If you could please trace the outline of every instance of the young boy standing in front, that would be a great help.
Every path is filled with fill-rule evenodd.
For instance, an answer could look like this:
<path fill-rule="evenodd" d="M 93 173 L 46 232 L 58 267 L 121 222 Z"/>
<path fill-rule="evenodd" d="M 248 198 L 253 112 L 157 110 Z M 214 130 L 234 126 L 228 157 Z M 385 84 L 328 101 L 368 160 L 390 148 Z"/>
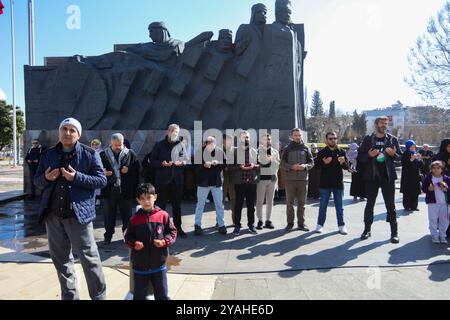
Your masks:
<path fill-rule="evenodd" d="M 443 174 L 444 164 L 440 161 L 436 161 L 431 164 L 431 174 L 427 176 L 422 185 L 422 189 L 426 194 L 426 202 L 428 206 L 429 220 L 429 226 L 433 244 L 434 243 L 447 243 L 446 236 L 446 232 L 449 225 L 449 220 L 450 204 L 449 206 L 450 191 L 449 187 L 450 183 L 450 177 Z"/>
<path fill-rule="evenodd" d="M 134 285 L 134 300 L 145 300 L 148 290 L 151 281 L 154 289 L 155 300 L 169 300 L 167 279 L 166 262 L 168 255 L 168 247 L 172 245 L 176 240 L 177 232 L 167 212 L 155 207 L 155 203 L 157 196 L 154 188 L 150 183 L 139 184 L 137 191 L 137 200 L 141 207 L 137 212 L 130 220 L 125 236 L 126 243 L 131 249 L 131 255 L 130 259 L 133 267 Z"/>

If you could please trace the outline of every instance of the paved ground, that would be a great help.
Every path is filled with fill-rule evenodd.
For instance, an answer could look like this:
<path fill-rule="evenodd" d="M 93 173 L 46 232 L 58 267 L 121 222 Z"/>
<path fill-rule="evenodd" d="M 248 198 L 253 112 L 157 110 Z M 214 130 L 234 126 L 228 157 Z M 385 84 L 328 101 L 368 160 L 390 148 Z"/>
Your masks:
<path fill-rule="evenodd" d="M 183 226 L 190 236 L 186 239 L 179 239 L 172 249 L 169 278 L 170 294 L 173 299 L 448 299 L 450 295 L 450 251 L 448 246 L 432 244 L 428 235 L 426 207 L 421 197 L 420 212 L 409 213 L 399 209 L 399 227 L 401 243 L 397 245 L 389 243 L 389 226 L 385 221 L 385 210 L 381 194 L 377 202 L 373 237 L 363 243 L 358 239 L 363 228 L 362 218 L 365 202 L 354 203 L 347 195 L 344 202 L 347 226 L 350 232 L 348 236 L 340 236 L 337 231 L 334 209 L 330 207 L 324 234 L 319 235 L 297 231 L 285 234 L 282 229 L 285 225 L 285 206 L 282 202 L 275 206 L 272 220 L 278 229 L 264 230 L 255 236 L 248 234 L 245 228 L 239 238 L 232 235 L 221 236 L 213 228 L 209 228 L 203 237 L 193 237 L 194 203 L 183 204 Z M 16 201 L 0 207 L 0 239 L 2 235 L 4 240 L 0 242 L 0 299 L 59 299 L 59 289 L 52 265 L 49 263 L 45 236 L 39 235 L 42 231 L 36 224 L 36 204 L 32 202 Z M 108 283 L 108 299 L 123 299 L 128 290 L 128 250 L 123 243 L 119 226 L 111 246 L 106 247 L 101 244 L 103 230 L 100 216 L 96 224 L 96 233 Z M 318 203 L 309 203 L 307 209 L 307 223 L 314 228 L 318 212 Z M 212 227 L 216 223 L 212 205 L 208 205 L 204 218 L 204 227 Z M 88 299 L 84 281 L 80 281 L 83 299 Z M 226 210 L 226 223 L 231 224 L 230 212 Z M 397 194 L 397 206 L 401 209 L 401 195 Z M 244 213 L 243 226 L 247 222 Z M 1 225 L 9 225 L 6 231 Z M 18 280 L 17 273 L 22 275 Z"/>
<path fill-rule="evenodd" d="M 23 166 L 18 166 L 14 168 L 9 165 L 7 161 L 0 161 L 0 204 L 6 200 L 11 198 L 15 198 L 23 195 Z"/>

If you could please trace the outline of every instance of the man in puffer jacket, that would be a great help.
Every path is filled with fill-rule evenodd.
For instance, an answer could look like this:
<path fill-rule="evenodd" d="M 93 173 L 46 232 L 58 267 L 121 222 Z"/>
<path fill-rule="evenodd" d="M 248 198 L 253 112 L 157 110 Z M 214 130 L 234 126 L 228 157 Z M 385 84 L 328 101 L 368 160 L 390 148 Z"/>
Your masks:
<path fill-rule="evenodd" d="M 61 289 L 61 299 L 66 300 L 76 300 L 80 298 L 76 286 L 77 282 L 72 251 L 79 257 L 85 274 L 90 297 L 94 300 L 102 300 L 106 298 L 106 286 L 100 258 L 94 236 L 94 231 L 92 221 L 96 218 L 95 207 L 95 190 L 106 186 L 107 181 L 99 154 L 93 149 L 78 142 L 82 132 L 81 124 L 75 119 L 69 118 L 61 123 L 59 129 L 59 144 L 45 152 L 42 156 L 34 181 L 37 187 L 43 189 L 39 220 L 45 222 L 47 232 L 50 255 L 57 271 Z"/>

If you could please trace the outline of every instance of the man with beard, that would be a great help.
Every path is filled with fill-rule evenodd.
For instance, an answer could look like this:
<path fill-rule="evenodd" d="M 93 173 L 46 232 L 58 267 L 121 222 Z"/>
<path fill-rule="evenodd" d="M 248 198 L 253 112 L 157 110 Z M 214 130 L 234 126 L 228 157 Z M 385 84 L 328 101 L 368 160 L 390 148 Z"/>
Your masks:
<path fill-rule="evenodd" d="M 174 224 L 177 229 L 179 236 L 183 238 L 188 237 L 182 229 L 181 205 L 184 187 L 184 171 L 185 167 L 190 161 L 190 157 L 184 145 L 179 137 L 180 127 L 176 124 L 171 124 L 168 128 L 166 137 L 161 141 L 156 144 L 152 151 L 151 160 L 151 166 L 156 169 L 155 178 L 156 190 L 158 197 L 156 204 L 160 209 L 165 210 L 167 205 L 167 201 L 170 200 L 172 207 Z"/>
<path fill-rule="evenodd" d="M 391 231 L 391 243 L 399 243 L 397 217 L 395 205 L 395 181 L 397 177 L 394 160 L 400 158 L 400 148 L 397 138 L 387 133 L 388 117 L 380 117 L 375 120 L 375 132 L 365 137 L 358 151 L 359 153 L 358 157 L 365 166 L 364 178 L 365 182 L 367 198 L 367 203 L 365 208 L 364 217 L 365 228 L 361 236 L 361 240 L 367 240 L 371 235 L 371 228 L 374 218 L 374 208 L 379 189 L 381 188 L 387 212 L 387 217 L 386 221 L 390 223 Z"/>
<path fill-rule="evenodd" d="M 124 143 L 125 141 L 123 134 L 117 133 L 112 135 L 111 140 L 111 145 L 103 151 L 100 154 L 108 181 L 108 185 L 102 191 L 102 199 L 106 199 L 105 222 L 104 244 L 109 245 L 115 232 L 117 208 L 120 212 L 122 221 L 122 231 L 124 234 L 132 214 L 132 210 L 133 202 L 136 197 L 136 189 L 139 183 L 139 175 L 140 165 L 136 154 L 132 150 L 127 148 Z"/>

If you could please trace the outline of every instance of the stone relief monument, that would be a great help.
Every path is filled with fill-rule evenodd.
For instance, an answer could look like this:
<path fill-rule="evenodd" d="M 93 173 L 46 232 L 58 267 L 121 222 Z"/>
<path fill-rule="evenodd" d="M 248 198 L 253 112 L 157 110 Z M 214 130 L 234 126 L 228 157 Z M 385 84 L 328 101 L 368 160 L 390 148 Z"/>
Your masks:
<path fill-rule="evenodd" d="M 233 31 L 225 29 L 219 31 L 215 40 L 213 32 L 205 32 L 186 42 L 174 39 L 164 22 L 154 22 L 149 25 L 149 35 L 152 41 L 147 43 L 123 45 L 116 45 L 114 52 L 92 57 L 77 55 L 72 57 L 46 58 L 45 66 L 35 67 L 25 66 L 25 87 L 27 130 L 54 130 L 63 118 L 71 116 L 78 118 L 86 131 L 119 130 L 165 130 L 168 124 L 177 123 L 185 129 L 192 129 L 196 120 L 203 120 L 203 128 L 229 129 L 238 128 L 271 129 L 289 130 L 296 126 L 305 129 L 305 114 L 303 82 L 303 63 L 306 56 L 304 26 L 291 22 L 292 6 L 290 0 L 277 0 L 275 6 L 276 21 L 268 25 L 266 16 L 267 8 L 262 3 L 252 6 L 250 23 L 239 26 L 233 43 Z"/>

